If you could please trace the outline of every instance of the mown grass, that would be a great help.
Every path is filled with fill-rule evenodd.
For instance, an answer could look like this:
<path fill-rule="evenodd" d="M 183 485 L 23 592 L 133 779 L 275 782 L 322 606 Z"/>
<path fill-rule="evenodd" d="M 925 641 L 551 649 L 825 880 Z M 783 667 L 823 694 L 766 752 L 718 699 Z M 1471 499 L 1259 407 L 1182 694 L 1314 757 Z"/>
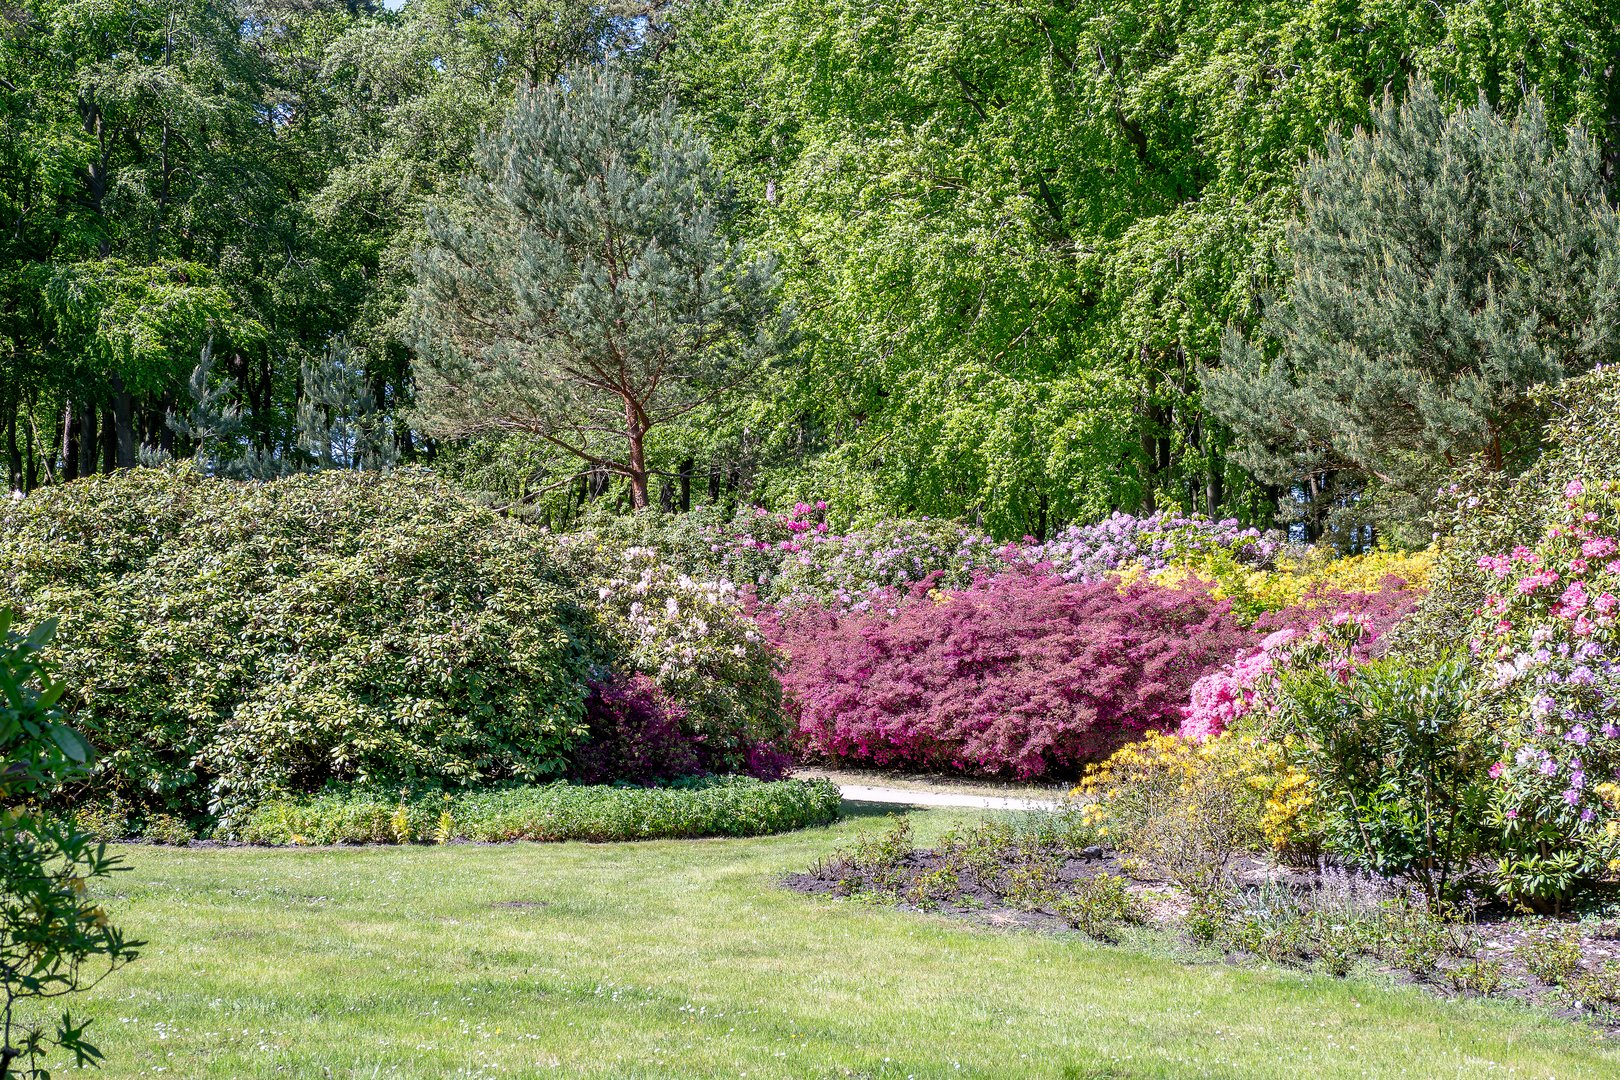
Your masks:
<path fill-rule="evenodd" d="M 775 884 L 863 826 L 848 819 L 835 827 L 756 840 L 304 850 L 132 848 L 111 900 L 117 918 L 150 943 L 143 958 L 79 1003 L 109 1059 L 105 1074 L 197 1077 L 686 1076 L 809 1077 L 1620 1077 L 1620 1051 L 1594 1032 L 1509 1003 L 1445 1001 L 1405 988 L 1214 963 L 1189 965 L 1141 948 L 1096 946 L 1076 937 L 1000 932 L 928 916 L 795 894 Z M 919 840 L 927 841 L 960 816 L 937 812 L 912 815 Z"/>

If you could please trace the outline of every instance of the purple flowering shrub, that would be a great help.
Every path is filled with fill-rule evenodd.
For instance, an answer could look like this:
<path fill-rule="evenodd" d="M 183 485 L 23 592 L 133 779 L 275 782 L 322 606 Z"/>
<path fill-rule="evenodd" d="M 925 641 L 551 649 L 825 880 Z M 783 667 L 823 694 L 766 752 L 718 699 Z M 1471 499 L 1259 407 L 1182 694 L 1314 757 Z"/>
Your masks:
<path fill-rule="evenodd" d="M 1042 544 L 1029 537 L 1009 544 L 962 524 L 930 518 L 891 518 L 848 529 L 832 528 L 826 502 L 798 503 L 782 513 L 743 507 L 731 520 L 717 520 L 704 511 L 678 515 L 650 513 L 598 520 L 563 542 L 593 544 L 606 550 L 649 547 L 694 579 L 728 581 L 740 591 L 750 591 L 763 603 L 787 607 L 817 604 L 855 611 L 870 610 L 886 602 L 881 594 L 906 590 L 927 578 L 940 588 L 964 588 L 984 574 L 1045 564 L 1068 580 L 1090 581 L 1138 565 L 1151 572 L 1177 561 L 1215 555 L 1245 570 L 1271 566 L 1282 544 L 1279 535 L 1246 528 L 1231 520 L 1217 522 L 1165 513 L 1140 518 L 1117 513 L 1095 525 L 1070 527 Z"/>
<path fill-rule="evenodd" d="M 978 575 L 1002 569 L 1004 545 L 983 534 L 954 523 L 925 519 L 890 519 L 843 534 L 812 533 L 794 546 L 771 585 L 770 596 L 778 606 L 795 607 L 817 602 L 859 612 L 882 605 L 889 592 L 908 591 L 923 581 L 940 588 L 961 588 L 971 585 Z"/>
<path fill-rule="evenodd" d="M 1121 591 L 1114 582 L 1071 582 L 1038 569 L 986 577 L 965 588 L 925 596 L 922 585 L 881 612 L 851 612 L 815 604 L 781 614 L 763 613 L 763 625 L 787 657 L 782 679 L 803 745 L 812 756 L 864 763 L 1028 778 L 1072 771 L 1149 729 L 1174 730 L 1192 684 L 1253 637 L 1233 620 L 1229 603 L 1214 599 L 1204 587 L 1172 589 L 1139 583 Z"/>
<path fill-rule="evenodd" d="M 1615 632 L 1620 610 L 1620 484 L 1613 482 L 1589 490 L 1578 478 L 1564 488 L 1560 509 L 1535 547 L 1519 546 L 1507 553 L 1479 558 L 1480 567 L 1497 586 L 1478 610 L 1470 647 L 1483 666 L 1503 742 L 1502 758 L 1489 768 L 1496 785 L 1492 819 L 1502 832 L 1503 856 L 1497 868 L 1497 885 L 1505 895 L 1541 905 L 1556 904 L 1582 884 L 1613 877 L 1620 861 L 1620 661 Z"/>
<path fill-rule="evenodd" d="M 1008 552 L 1011 557 L 1030 564 L 1049 564 L 1055 572 L 1070 580 L 1090 581 L 1135 564 L 1150 572 L 1163 569 L 1177 561 L 1208 553 L 1230 553 L 1239 563 L 1257 568 L 1271 565 L 1283 544 L 1280 535 L 1243 527 L 1235 520 L 1212 521 L 1203 518 L 1160 512 L 1144 518 L 1117 513 L 1093 525 L 1071 526 L 1041 544 L 1029 540 Z"/>
<path fill-rule="evenodd" d="M 586 735 L 570 754 L 568 779 L 582 784 L 606 784 L 621 781 L 645 785 L 706 772 L 698 741 L 681 729 L 686 711 L 670 699 L 649 677 L 638 674 L 625 679 L 614 679 L 593 685 L 586 700 Z"/>

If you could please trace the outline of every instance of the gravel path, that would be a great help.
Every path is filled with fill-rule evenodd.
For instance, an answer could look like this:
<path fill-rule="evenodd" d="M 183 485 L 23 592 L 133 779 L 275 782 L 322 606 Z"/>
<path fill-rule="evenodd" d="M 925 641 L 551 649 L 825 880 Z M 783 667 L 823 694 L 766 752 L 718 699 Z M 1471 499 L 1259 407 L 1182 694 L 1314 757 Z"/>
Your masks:
<path fill-rule="evenodd" d="M 1010 796 L 993 796 L 840 783 L 840 794 L 846 801 L 937 807 L 957 807 L 1004 810 L 1042 810 L 1049 811 L 1058 809 L 1058 800 Z"/>

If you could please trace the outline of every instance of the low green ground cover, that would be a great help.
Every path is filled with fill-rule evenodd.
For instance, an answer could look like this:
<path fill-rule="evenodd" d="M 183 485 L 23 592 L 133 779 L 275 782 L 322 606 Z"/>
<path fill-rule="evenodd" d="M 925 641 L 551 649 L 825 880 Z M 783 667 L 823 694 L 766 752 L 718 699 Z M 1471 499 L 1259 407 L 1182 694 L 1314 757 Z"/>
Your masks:
<path fill-rule="evenodd" d="M 859 820 L 765 839 L 657 842 L 607 847 L 581 844 L 294 850 L 124 848 L 132 869 L 114 880 L 108 906 L 129 932 L 150 941 L 140 961 L 76 1003 L 108 1057 L 106 1077 L 468 1077 L 578 1075 L 622 1077 L 1430 1077 L 1620 1075 L 1620 1051 L 1596 1032 L 1508 1002 L 1442 1000 L 1396 985 L 1188 959 L 1146 946 L 1098 946 L 1077 935 L 1014 933 L 879 906 L 805 896 L 777 884 L 859 833 Z M 911 814 L 918 843 L 929 843 L 970 816 L 937 812 Z"/>
<path fill-rule="evenodd" d="M 377 795 L 335 795 L 269 802 L 250 814 L 237 838 L 256 845 L 303 845 L 470 841 L 481 842 L 582 840 L 595 842 L 723 836 L 757 836 L 831 823 L 838 818 L 840 799 L 837 787 L 827 780 L 765 782 L 738 777 L 681 787 L 581 786 L 558 784 L 393 800 Z"/>

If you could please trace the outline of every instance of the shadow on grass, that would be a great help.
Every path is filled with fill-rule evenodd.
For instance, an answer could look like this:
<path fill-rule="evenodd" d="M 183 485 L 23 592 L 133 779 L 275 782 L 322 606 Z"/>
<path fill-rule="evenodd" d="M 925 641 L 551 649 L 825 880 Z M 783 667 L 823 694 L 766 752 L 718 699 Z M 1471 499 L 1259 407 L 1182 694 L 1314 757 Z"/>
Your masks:
<path fill-rule="evenodd" d="M 841 816 L 845 818 L 878 818 L 903 815 L 922 808 L 906 804 L 861 801 L 844 799 L 841 804 Z"/>

